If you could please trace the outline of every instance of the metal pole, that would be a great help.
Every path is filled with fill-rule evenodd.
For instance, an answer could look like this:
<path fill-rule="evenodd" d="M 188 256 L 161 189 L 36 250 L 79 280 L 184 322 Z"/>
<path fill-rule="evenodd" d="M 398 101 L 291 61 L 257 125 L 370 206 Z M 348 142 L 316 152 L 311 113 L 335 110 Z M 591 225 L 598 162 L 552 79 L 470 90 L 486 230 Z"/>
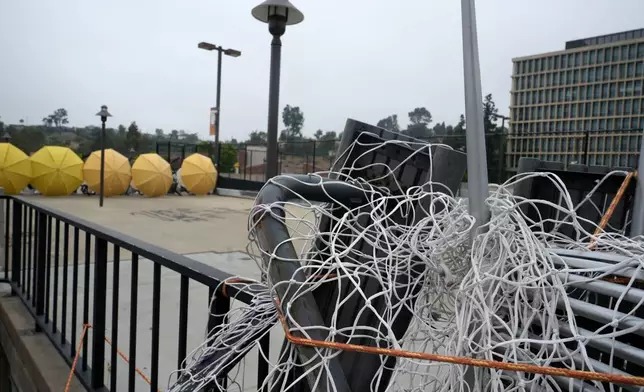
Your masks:
<path fill-rule="evenodd" d="M 215 114 L 215 145 L 219 145 L 220 123 L 220 104 L 221 88 L 222 54 L 222 50 L 223 49 L 219 48 L 218 53 L 217 79 L 216 104 L 217 110 Z M 217 150 L 217 154 L 215 160 L 216 167 L 219 167 L 220 161 L 220 156 Z"/>
<path fill-rule="evenodd" d="M 104 195 L 104 178 L 105 156 L 105 122 L 107 121 L 102 119 L 101 142 L 101 153 L 100 176 L 100 188 L 99 207 L 103 207 Z"/>
<path fill-rule="evenodd" d="M 280 71 L 281 61 L 281 40 L 279 35 L 273 35 L 271 46 L 270 85 L 269 83 L 269 106 L 267 136 L 267 160 L 265 174 L 266 182 L 278 174 L 278 122 L 279 100 Z"/>
<path fill-rule="evenodd" d="M 488 179 L 482 101 L 482 90 L 481 85 L 474 0 L 461 0 L 462 14 L 462 24 L 464 71 L 465 100 L 466 112 L 466 136 L 469 203 L 469 213 L 477 219 L 472 232 L 473 234 L 480 225 L 486 224 L 489 219 L 489 211 L 484 202 L 488 195 Z"/>
<path fill-rule="evenodd" d="M 644 178 L 643 180 L 644 172 L 644 138 L 642 138 L 643 142 L 641 143 L 636 180 L 636 191 L 632 215 L 632 220 L 630 234 L 631 237 L 639 236 L 644 234 Z"/>

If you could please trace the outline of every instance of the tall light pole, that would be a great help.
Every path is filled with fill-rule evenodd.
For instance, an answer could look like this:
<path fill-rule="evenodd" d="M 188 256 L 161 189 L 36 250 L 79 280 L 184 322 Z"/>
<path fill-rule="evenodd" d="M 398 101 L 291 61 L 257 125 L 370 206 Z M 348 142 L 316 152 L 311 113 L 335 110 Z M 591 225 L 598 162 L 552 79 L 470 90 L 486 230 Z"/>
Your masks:
<path fill-rule="evenodd" d="M 111 117 L 111 114 L 108 112 L 106 104 L 101 106 L 101 111 L 95 115 L 100 116 L 102 124 L 101 133 L 101 152 L 100 177 L 100 188 L 99 207 L 103 207 L 104 195 L 104 178 L 105 156 L 105 145 L 106 123 L 107 117 Z"/>
<path fill-rule="evenodd" d="M 294 25 L 303 21 L 304 17 L 302 13 L 287 0 L 267 0 L 252 10 L 252 15 L 258 20 L 268 24 L 269 31 L 273 37 L 271 44 L 271 57 L 270 72 L 269 95 L 269 103 L 267 137 L 267 149 L 265 174 L 266 181 L 278 174 L 278 134 L 279 102 L 280 69 L 281 63 L 281 37 L 284 33 L 287 25 Z"/>
<path fill-rule="evenodd" d="M 216 156 L 215 161 L 217 168 L 219 168 L 220 159 L 217 147 L 219 143 L 219 135 L 220 107 L 221 87 L 222 53 L 232 57 L 240 57 L 242 52 L 234 49 L 225 49 L 220 46 L 205 42 L 199 42 L 198 48 L 210 51 L 216 50 L 218 53 L 217 78 L 216 105 L 214 132 L 215 152 Z"/>

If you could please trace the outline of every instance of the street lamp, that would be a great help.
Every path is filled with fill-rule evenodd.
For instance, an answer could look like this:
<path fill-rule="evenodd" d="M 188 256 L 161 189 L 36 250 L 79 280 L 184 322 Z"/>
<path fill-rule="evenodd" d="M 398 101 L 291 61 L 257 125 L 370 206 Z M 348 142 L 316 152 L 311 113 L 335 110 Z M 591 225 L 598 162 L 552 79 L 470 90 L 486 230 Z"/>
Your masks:
<path fill-rule="evenodd" d="M 281 57 L 281 37 L 284 33 L 287 25 L 294 25 L 303 21 L 304 17 L 302 13 L 287 0 L 267 0 L 252 10 L 252 15 L 258 20 L 268 24 L 269 31 L 273 37 L 271 44 L 271 57 L 270 72 L 269 95 L 269 104 L 267 138 L 267 161 L 265 173 L 267 181 L 278 174 L 278 122 L 279 100 L 280 69 Z"/>
<path fill-rule="evenodd" d="M 103 207 L 104 191 L 104 177 L 105 155 L 105 135 L 106 131 L 105 126 L 107 118 L 112 116 L 108 111 L 106 105 L 102 105 L 100 111 L 96 115 L 100 117 L 102 123 L 101 136 L 101 153 L 100 176 L 100 188 L 99 207 Z"/>
<path fill-rule="evenodd" d="M 216 105 L 214 131 L 215 141 L 215 150 L 219 150 L 217 148 L 219 141 L 220 100 L 221 86 L 221 76 L 222 54 L 235 58 L 241 56 L 241 51 L 233 49 L 224 49 L 220 46 L 205 42 L 199 42 L 198 48 L 210 51 L 216 50 L 218 53 L 217 78 Z M 218 167 L 220 158 L 218 153 L 215 160 Z"/>

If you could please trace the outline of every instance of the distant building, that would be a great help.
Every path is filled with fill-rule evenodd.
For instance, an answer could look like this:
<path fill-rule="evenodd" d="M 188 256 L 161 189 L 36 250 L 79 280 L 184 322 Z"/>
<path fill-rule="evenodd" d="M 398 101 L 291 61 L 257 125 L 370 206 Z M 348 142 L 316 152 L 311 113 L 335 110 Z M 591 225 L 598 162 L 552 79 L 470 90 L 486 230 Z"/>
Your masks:
<path fill-rule="evenodd" d="M 531 156 L 546 160 L 613 166 L 634 165 L 634 153 L 640 150 L 641 132 L 633 132 L 644 127 L 643 85 L 644 79 L 644 29 L 635 30 L 565 42 L 565 50 L 517 58 L 513 58 L 510 116 L 510 134 L 508 140 L 508 158 L 505 165 L 515 169 L 521 156 Z"/>

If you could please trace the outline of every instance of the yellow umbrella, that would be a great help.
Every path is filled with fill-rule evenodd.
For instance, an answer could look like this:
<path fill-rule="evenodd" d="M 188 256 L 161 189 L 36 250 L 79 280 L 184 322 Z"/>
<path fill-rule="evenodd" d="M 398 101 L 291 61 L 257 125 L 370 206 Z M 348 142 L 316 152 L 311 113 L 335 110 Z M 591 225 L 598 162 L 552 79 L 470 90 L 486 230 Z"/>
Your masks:
<path fill-rule="evenodd" d="M 82 172 L 83 162 L 74 151 L 66 147 L 52 146 L 44 146 L 30 157 L 32 166 L 33 176 L 32 184 L 41 194 L 49 196 L 55 196 L 68 195 L 76 191 L 83 181 L 83 174 Z"/>
<path fill-rule="evenodd" d="M 169 163 L 156 153 L 149 153 L 140 155 L 136 160 L 132 166 L 132 178 L 135 188 L 146 196 L 151 197 L 161 196 L 167 194 L 172 184 L 172 172 Z"/>
<path fill-rule="evenodd" d="M 9 143 L 0 143 L 0 187 L 4 188 L 5 194 L 18 194 L 27 187 L 32 177 L 32 170 L 29 158 L 25 153 L 16 147 Z"/>
<path fill-rule="evenodd" d="M 113 196 L 122 194 L 126 192 L 131 180 L 131 167 L 127 158 L 113 149 L 105 149 L 104 196 Z M 101 154 L 100 150 L 91 153 L 87 159 L 83 167 L 83 171 L 84 179 L 90 189 L 97 193 L 100 192 L 100 176 Z"/>
<path fill-rule="evenodd" d="M 195 153 L 184 159 L 181 168 L 181 180 L 186 189 L 190 192 L 199 195 L 204 195 L 213 190 L 216 184 L 217 176 L 217 172 L 213 164 L 211 159 L 198 153 Z"/>

